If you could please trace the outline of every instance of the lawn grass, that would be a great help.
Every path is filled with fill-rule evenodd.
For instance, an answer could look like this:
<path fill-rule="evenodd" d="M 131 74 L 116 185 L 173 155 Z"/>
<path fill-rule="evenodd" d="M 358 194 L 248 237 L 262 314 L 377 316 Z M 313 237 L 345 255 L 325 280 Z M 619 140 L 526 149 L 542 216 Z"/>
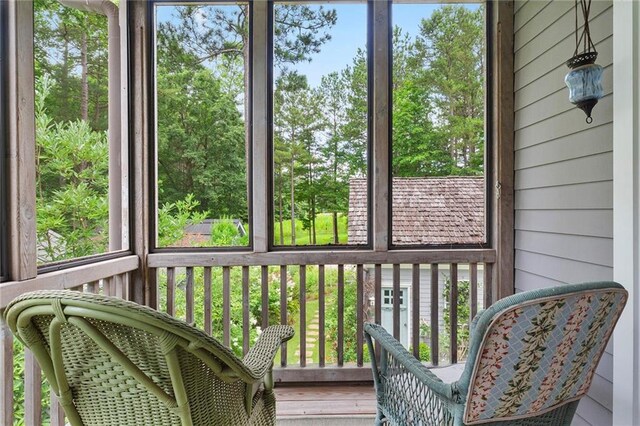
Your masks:
<path fill-rule="evenodd" d="M 295 330 L 295 335 L 287 343 L 287 365 L 294 366 L 299 364 L 300 357 L 296 353 L 300 348 L 300 318 L 298 314 L 291 325 Z M 306 324 L 305 324 L 307 333 L 308 333 L 310 324 L 318 311 L 319 305 L 317 298 L 316 300 L 307 300 L 306 309 Z M 319 356 L 319 347 L 317 343 L 313 350 L 313 354 L 311 359 L 307 358 L 307 363 L 318 362 Z M 281 358 L 280 352 L 278 352 L 273 365 L 279 366 Z"/>
<path fill-rule="evenodd" d="M 333 226 L 331 213 L 320 213 L 316 215 L 316 245 L 322 245 L 333 244 Z M 296 245 L 310 245 L 309 231 L 305 229 L 301 220 L 296 220 Z M 346 215 L 338 214 L 338 236 L 339 244 L 347 244 L 347 229 L 348 221 Z M 283 221 L 283 229 L 284 245 L 291 245 L 291 219 Z M 279 221 L 274 222 L 274 244 L 280 244 L 280 232 Z"/>

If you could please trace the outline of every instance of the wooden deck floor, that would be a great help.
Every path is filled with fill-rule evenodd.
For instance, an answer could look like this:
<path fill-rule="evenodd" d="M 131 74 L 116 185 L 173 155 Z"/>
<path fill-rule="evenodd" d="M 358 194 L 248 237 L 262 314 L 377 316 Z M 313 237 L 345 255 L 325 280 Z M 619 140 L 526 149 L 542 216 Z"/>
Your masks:
<path fill-rule="evenodd" d="M 334 416 L 339 417 L 374 417 L 376 410 L 376 403 L 373 385 L 346 385 L 334 386 L 330 385 L 316 386 L 303 386 L 275 387 L 277 417 L 283 419 L 296 417 L 300 418 L 317 416 L 324 417 Z"/>

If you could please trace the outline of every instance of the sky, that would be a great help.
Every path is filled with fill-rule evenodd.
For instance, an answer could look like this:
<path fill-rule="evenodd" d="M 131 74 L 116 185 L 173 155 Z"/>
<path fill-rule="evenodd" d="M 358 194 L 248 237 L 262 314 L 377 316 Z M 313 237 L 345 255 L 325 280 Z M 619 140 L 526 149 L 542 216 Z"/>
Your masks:
<path fill-rule="evenodd" d="M 331 40 L 322 45 L 319 53 L 313 55 L 310 62 L 302 62 L 289 67 L 307 76 L 310 86 L 315 87 L 319 84 L 322 76 L 334 71 L 339 71 L 351 64 L 358 48 L 365 48 L 367 40 L 367 3 L 351 4 L 339 4 L 333 3 L 323 7 L 336 9 L 337 15 L 337 22 L 330 30 Z M 434 10 L 442 5 L 436 4 L 412 4 L 402 3 L 392 5 L 392 24 L 400 27 L 412 37 L 418 35 L 421 19 L 429 17 Z M 157 17 L 158 21 L 170 20 L 173 6 L 158 6 L 158 12 Z M 477 5 L 466 6 L 476 9 Z M 320 6 L 310 6 L 315 9 Z"/>
<path fill-rule="evenodd" d="M 358 48 L 365 48 L 367 39 L 367 4 L 334 4 L 329 6 L 336 10 L 338 18 L 336 24 L 331 30 L 332 39 L 323 45 L 321 52 L 313 56 L 311 63 L 299 63 L 294 67 L 301 73 L 307 75 L 309 83 L 313 88 L 318 85 L 322 76 L 334 71 L 342 70 L 348 65 L 352 64 L 352 60 L 355 56 Z M 392 17 L 393 25 L 398 25 L 413 37 L 418 34 L 420 22 L 423 18 L 427 18 L 440 5 L 434 4 L 394 4 L 392 8 Z"/>

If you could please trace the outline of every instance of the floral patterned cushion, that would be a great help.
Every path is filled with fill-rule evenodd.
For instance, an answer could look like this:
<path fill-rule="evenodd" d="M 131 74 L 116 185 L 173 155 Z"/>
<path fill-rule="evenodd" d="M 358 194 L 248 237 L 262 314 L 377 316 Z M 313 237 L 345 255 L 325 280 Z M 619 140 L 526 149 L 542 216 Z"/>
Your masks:
<path fill-rule="evenodd" d="M 543 413 L 583 396 L 588 390 L 595 370 L 626 300 L 625 290 L 605 289 L 587 292 L 571 293 L 511 306 L 496 315 L 484 335 L 471 377 L 464 417 L 465 424 L 475 424 L 489 421 L 515 419 Z"/>

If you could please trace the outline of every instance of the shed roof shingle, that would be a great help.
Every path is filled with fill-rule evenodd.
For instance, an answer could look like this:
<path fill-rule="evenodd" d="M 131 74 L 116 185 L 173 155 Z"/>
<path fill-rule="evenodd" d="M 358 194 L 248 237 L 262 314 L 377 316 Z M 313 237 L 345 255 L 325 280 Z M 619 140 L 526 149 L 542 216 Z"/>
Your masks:
<path fill-rule="evenodd" d="M 461 244 L 480 244 L 485 241 L 484 228 L 484 177 L 459 177 L 393 178 L 393 244 L 401 245 L 416 244 L 422 245 Z M 354 178 L 350 181 L 348 225 L 348 240 L 350 244 L 364 244 L 367 240 L 367 183 L 365 178 Z"/>

